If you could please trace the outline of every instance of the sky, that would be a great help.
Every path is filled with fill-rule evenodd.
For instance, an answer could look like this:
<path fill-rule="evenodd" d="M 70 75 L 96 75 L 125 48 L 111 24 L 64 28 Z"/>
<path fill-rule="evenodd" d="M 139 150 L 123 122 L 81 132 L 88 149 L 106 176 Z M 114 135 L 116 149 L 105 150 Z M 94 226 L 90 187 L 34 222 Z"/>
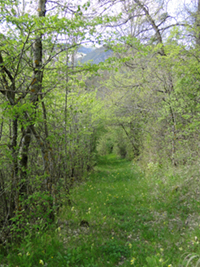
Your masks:
<path fill-rule="evenodd" d="M 174 12 L 172 13 L 179 11 L 179 12 L 184 9 L 182 8 L 185 6 L 189 7 L 187 6 L 195 5 L 193 4 L 197 2 L 197 0 L 169 0 L 168 9 L 171 11 L 169 12 Z"/>
<path fill-rule="evenodd" d="M 168 3 L 167 7 L 169 15 L 175 18 L 175 20 L 184 16 L 183 13 L 183 7 L 184 5 L 189 6 L 194 5 L 195 2 L 196 4 L 198 0 L 164 0 L 169 2 Z M 106 2 L 111 3 L 112 1 L 99 0 L 67 0 L 69 1 L 64 0 L 59 0 L 58 4 L 59 3 L 63 3 L 67 4 L 69 2 L 71 6 L 72 4 L 73 6 L 73 2 L 85 3 L 85 2 L 89 1 L 91 2 L 91 6 L 95 6 L 95 3 L 97 3 L 97 1 L 101 4 L 102 3 Z M 30 0 L 21 0 L 22 4 L 21 3 L 21 8 L 22 10 L 23 2 L 26 7 L 25 9 L 30 15 L 29 4 L 27 4 L 33 1 Z M 4 24 L 1 24 L 0 27 L 0 32 L 4 33 L 3 29 L 3 27 L 5 31 L 7 31 L 7 29 L 6 27 L 4 28 Z M 120 10 L 116 7 L 121 7 L 118 5 L 113 9 L 117 9 L 115 10 L 118 11 Z M 155 4 L 162 0 L 152 0 L 155 1 Z M 33 0 L 34 6 L 38 0 Z M 36 8 L 30 8 L 31 10 L 35 10 L 36 12 Z M 102 8 L 105 6 L 102 4 L 103 6 Z"/>

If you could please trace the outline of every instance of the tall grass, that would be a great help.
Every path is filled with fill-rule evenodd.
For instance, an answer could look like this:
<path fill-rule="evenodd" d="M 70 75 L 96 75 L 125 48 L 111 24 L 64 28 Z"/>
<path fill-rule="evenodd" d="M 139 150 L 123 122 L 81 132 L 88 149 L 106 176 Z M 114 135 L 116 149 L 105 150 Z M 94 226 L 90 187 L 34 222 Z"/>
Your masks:
<path fill-rule="evenodd" d="M 199 262 L 200 248 L 199 194 L 197 194 L 197 177 L 178 171 L 164 170 L 157 166 L 149 166 L 145 176 L 136 165 L 129 161 L 118 159 L 114 154 L 100 158 L 95 170 L 81 185 L 75 187 L 71 190 L 72 206 L 64 206 L 56 224 L 55 228 L 44 234 L 39 233 L 35 239 L 28 239 L 19 245 L 12 248 L 7 255 L 2 253 L 0 257 L 6 266 L 55 266 L 59 267 L 76 266 L 92 267 L 119 266 L 155 267 L 164 266 L 198 266 Z"/>

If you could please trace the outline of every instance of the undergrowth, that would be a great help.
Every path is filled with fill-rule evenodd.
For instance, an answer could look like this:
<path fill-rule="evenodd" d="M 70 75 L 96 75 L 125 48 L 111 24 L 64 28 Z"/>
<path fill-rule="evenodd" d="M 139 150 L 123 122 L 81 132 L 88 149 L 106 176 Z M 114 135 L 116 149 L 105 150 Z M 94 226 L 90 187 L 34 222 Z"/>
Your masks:
<path fill-rule="evenodd" d="M 200 248 L 199 240 L 200 236 L 199 206 L 198 177 L 187 172 L 165 170 L 157 166 L 150 166 L 145 176 L 132 162 L 118 159 L 113 155 L 101 157 L 94 172 L 87 178 L 85 182 L 71 190 L 72 206 L 64 206 L 58 219 L 55 228 L 43 234 L 39 232 L 35 238 L 27 238 L 19 245 L 14 245 L 7 251 L 1 250 L 0 256 L 3 266 L 23 267 L 46 266 L 58 267 L 77 266 L 90 267 L 121 266 L 154 267 L 167 266 L 198 266 L 199 262 Z"/>

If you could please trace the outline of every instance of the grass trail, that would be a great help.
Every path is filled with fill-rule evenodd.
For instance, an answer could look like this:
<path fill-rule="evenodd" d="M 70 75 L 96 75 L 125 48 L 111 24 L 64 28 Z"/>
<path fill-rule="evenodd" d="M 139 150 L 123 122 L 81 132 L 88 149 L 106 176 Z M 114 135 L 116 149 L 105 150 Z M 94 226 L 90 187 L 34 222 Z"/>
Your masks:
<path fill-rule="evenodd" d="M 136 266 L 140 267 L 145 266 L 151 267 L 164 266 L 184 266 L 178 263 L 183 263 L 184 253 L 188 251 L 188 245 L 193 242 L 193 247 L 189 249 L 190 252 L 197 252 L 195 239 L 200 233 L 198 228 L 191 233 L 185 224 L 190 212 L 187 201 L 181 200 L 181 194 L 173 189 L 177 181 L 170 180 L 164 184 L 162 180 L 148 179 L 143 176 L 132 163 L 125 160 L 117 159 L 113 154 L 102 158 L 99 162 L 95 172 L 89 177 L 87 182 L 73 190 L 72 194 L 74 203 L 73 207 L 65 211 L 64 219 L 73 227 L 67 228 L 63 233 L 66 237 L 66 244 L 69 244 L 76 249 L 76 257 L 80 257 L 79 262 L 76 266 Z M 87 221 L 90 227 L 79 227 L 80 221 Z M 194 210 L 199 209 L 194 206 Z"/>
<path fill-rule="evenodd" d="M 71 193 L 72 199 L 72 206 L 64 207 L 54 234 L 49 233 L 38 239 L 28 245 L 23 245 L 18 251 L 15 258 L 12 254 L 10 262 L 15 261 L 15 264 L 9 266 L 40 266 L 42 265 L 55 267 L 80 266 L 84 267 L 129 266 L 146 267 L 173 266 L 186 266 L 183 262 L 184 257 L 190 253 L 199 253 L 198 236 L 200 236 L 199 225 L 192 228 L 187 226 L 186 222 L 192 212 L 194 213 L 198 211 L 198 206 L 194 199 L 189 202 L 184 199 L 185 192 L 183 193 L 173 189 L 180 178 L 175 178 L 165 182 L 152 178 L 145 178 L 132 163 L 125 160 L 119 160 L 113 154 L 100 159 L 98 165 L 93 173 L 87 178 L 85 182 L 78 186 L 73 188 Z M 32 254 L 27 258 L 27 253 Z"/>

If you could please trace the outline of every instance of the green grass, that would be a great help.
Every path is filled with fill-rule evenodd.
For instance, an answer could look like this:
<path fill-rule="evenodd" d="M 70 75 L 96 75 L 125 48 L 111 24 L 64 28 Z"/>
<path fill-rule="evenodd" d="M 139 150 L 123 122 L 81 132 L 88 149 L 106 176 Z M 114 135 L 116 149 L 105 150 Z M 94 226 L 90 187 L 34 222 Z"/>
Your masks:
<path fill-rule="evenodd" d="M 119 266 L 155 267 L 164 266 L 196 266 L 200 253 L 200 231 L 198 214 L 199 210 L 199 197 L 194 192 L 197 185 L 194 178 L 191 182 L 187 176 L 166 174 L 159 168 L 153 172 L 149 171 L 149 175 L 144 176 L 132 162 L 121 160 L 112 154 L 101 158 L 94 172 L 87 178 L 85 182 L 71 190 L 72 206 L 63 207 L 56 229 L 40 236 L 33 240 L 28 239 L 16 248 L 16 245 L 6 258 L 7 266 L 43 266 L 61 267 L 74 266 L 92 267 Z M 89 227 L 80 226 L 81 221 L 89 222 Z"/>

